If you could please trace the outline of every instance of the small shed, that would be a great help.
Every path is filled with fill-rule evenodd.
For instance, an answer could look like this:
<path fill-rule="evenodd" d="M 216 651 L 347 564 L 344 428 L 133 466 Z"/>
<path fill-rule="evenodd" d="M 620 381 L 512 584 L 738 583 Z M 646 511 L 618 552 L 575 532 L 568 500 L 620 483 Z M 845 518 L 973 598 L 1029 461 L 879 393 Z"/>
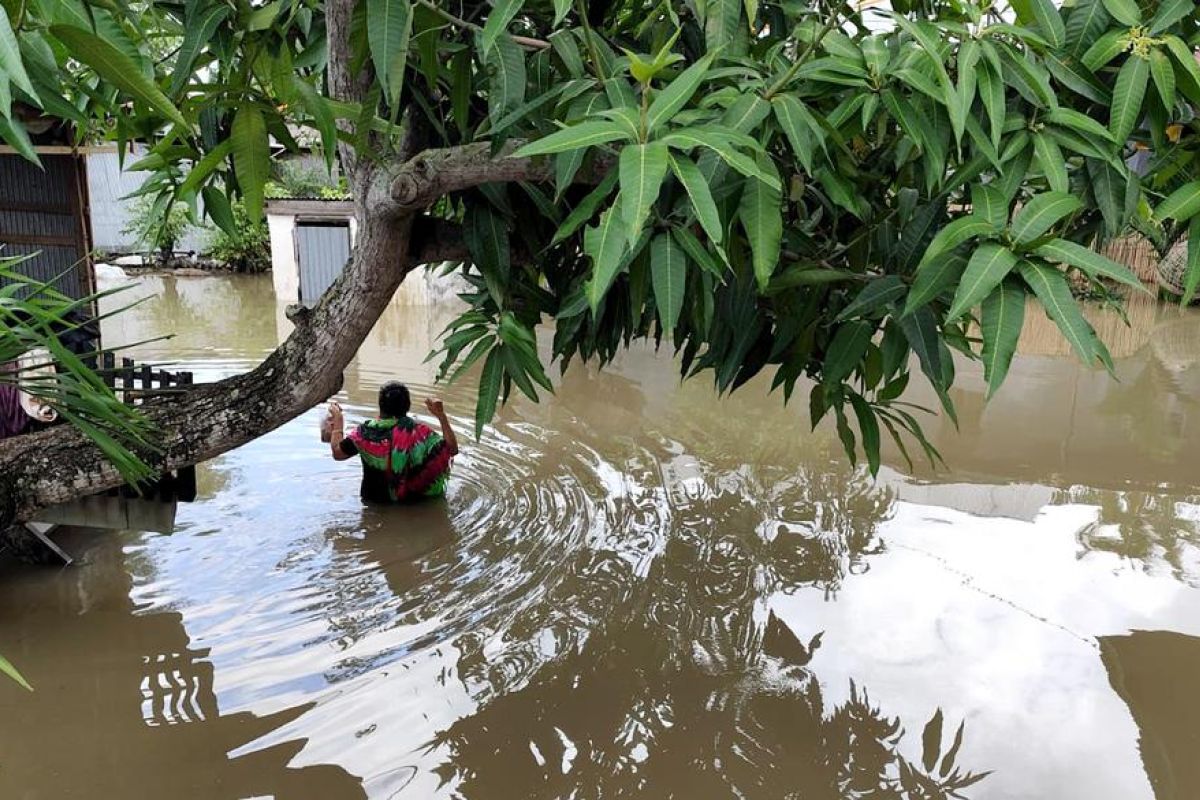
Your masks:
<path fill-rule="evenodd" d="M 266 213 L 270 236 L 273 278 L 277 299 L 283 302 L 313 306 L 339 275 L 349 258 L 357 230 L 352 201 L 340 200 L 282 199 L 267 201 Z"/>

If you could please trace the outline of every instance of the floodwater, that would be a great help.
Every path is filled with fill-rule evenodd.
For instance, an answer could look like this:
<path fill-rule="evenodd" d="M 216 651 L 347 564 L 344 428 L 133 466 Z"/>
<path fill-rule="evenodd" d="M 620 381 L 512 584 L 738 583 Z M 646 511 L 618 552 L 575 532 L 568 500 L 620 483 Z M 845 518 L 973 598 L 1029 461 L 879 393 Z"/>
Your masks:
<path fill-rule="evenodd" d="M 357 499 L 358 465 L 331 461 L 317 438 L 317 410 L 199 469 L 199 500 L 178 507 L 174 533 L 67 531 L 59 540 L 80 559 L 70 568 L 0 568 L 0 648 L 38 689 L 32 694 L 0 681 L 0 798 L 753 798 L 922 797 L 1115 799 L 1200 797 L 1200 417 L 1200 317 L 1143 301 L 1130 309 L 1132 328 L 1098 318 L 1114 352 L 1118 381 L 1076 363 L 1039 313 L 1031 315 L 1006 388 L 985 408 L 976 365 L 962 365 L 961 432 L 935 419 L 928 426 L 950 469 L 912 472 L 891 452 L 878 482 L 848 465 L 830 431 L 807 432 L 805 403 L 786 409 L 761 379 L 719 401 L 704 380 L 679 385 L 670 357 L 638 348 L 605 373 L 573 368 L 541 406 L 516 399 L 477 444 L 469 438 L 473 385 L 432 388 L 433 364 L 422 363 L 449 309 L 393 306 L 347 372 L 342 400 L 352 420 L 368 415 L 377 385 L 391 377 L 442 395 L 465 440 L 446 502 L 413 509 L 364 508 Z M 178 333 L 137 351 L 212 379 L 253 367 L 288 329 L 268 280 L 250 277 L 140 278 L 148 302 L 107 326 L 108 344 Z"/>

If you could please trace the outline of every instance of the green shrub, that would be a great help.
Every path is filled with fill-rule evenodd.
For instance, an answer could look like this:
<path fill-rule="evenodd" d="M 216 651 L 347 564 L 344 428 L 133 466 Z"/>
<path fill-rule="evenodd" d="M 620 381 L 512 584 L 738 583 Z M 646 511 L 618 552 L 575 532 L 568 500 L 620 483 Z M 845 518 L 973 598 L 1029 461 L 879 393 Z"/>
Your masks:
<path fill-rule="evenodd" d="M 166 261 L 172 254 L 178 242 L 191 225 L 186 204 L 178 202 L 168 205 L 166 194 L 156 199 L 146 196 L 139 197 L 130 207 L 130 217 L 121 232 L 125 235 L 132 235 L 140 247 L 157 252 L 158 261 Z"/>
<path fill-rule="evenodd" d="M 344 199 L 349 196 L 344 177 L 334 181 L 324 169 L 307 165 L 300 161 L 283 161 L 275 164 L 273 180 L 268 181 L 265 187 L 265 193 L 268 198 L 283 199 Z"/>
<path fill-rule="evenodd" d="M 268 227 L 265 220 L 252 221 L 243 204 L 239 202 L 233 205 L 233 214 L 236 230 L 233 236 L 219 228 L 214 229 L 210 237 L 207 256 L 225 263 L 239 272 L 264 272 L 270 269 L 271 257 Z"/>

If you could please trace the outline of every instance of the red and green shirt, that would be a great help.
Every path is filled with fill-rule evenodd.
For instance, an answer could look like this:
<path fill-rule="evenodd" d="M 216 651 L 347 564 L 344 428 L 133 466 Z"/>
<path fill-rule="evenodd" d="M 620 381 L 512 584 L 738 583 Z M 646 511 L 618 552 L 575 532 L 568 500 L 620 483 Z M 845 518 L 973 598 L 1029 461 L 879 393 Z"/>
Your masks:
<path fill-rule="evenodd" d="M 451 455 L 443 437 L 428 426 L 407 416 L 399 419 L 391 418 L 366 421 L 353 430 L 341 443 L 341 450 L 350 455 L 359 454 L 363 466 L 362 499 L 367 502 L 382 503 L 402 502 L 443 495 L 450 469 Z"/>

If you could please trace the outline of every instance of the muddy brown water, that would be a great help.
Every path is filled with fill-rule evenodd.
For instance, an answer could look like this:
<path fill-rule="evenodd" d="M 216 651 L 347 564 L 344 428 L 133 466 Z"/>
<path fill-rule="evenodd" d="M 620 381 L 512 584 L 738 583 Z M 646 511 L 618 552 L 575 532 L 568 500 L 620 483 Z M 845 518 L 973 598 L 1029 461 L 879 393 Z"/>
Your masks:
<path fill-rule="evenodd" d="M 1143 302 L 1130 309 L 1132 328 L 1097 319 L 1113 346 L 1119 381 L 1078 365 L 1039 317 L 1032 313 L 1007 386 L 984 407 L 976 367 L 962 365 L 961 432 L 935 419 L 927 427 L 951 467 L 911 471 L 893 451 L 877 483 L 847 464 L 830 431 L 807 432 L 803 402 L 788 410 L 761 380 L 720 401 L 703 380 L 680 385 L 670 357 L 637 348 L 606 372 L 574 368 L 541 406 L 517 399 L 476 444 L 465 437 L 447 501 L 411 510 L 364 508 L 357 499 L 358 465 L 330 461 L 317 438 L 317 410 L 199 469 L 199 501 L 178 506 L 175 533 L 66 531 L 60 540 L 80 558 L 71 569 L 0 566 L 0 648 L 37 688 L 32 694 L 0 681 L 0 798 L 126 798 L 933 797 L 950 788 L 969 798 L 1200 798 L 1200 540 L 1200 317 Z M 178 333 L 137 351 L 212 379 L 253 367 L 287 331 L 267 277 L 140 278 L 137 291 L 150 299 L 106 328 L 109 344 Z M 352 421 L 368 415 L 377 385 L 389 377 L 408 381 L 418 399 L 437 390 L 464 434 L 470 427 L 473 385 L 432 389 L 433 365 L 422 363 L 449 310 L 393 306 L 347 372 L 342 400 Z"/>

